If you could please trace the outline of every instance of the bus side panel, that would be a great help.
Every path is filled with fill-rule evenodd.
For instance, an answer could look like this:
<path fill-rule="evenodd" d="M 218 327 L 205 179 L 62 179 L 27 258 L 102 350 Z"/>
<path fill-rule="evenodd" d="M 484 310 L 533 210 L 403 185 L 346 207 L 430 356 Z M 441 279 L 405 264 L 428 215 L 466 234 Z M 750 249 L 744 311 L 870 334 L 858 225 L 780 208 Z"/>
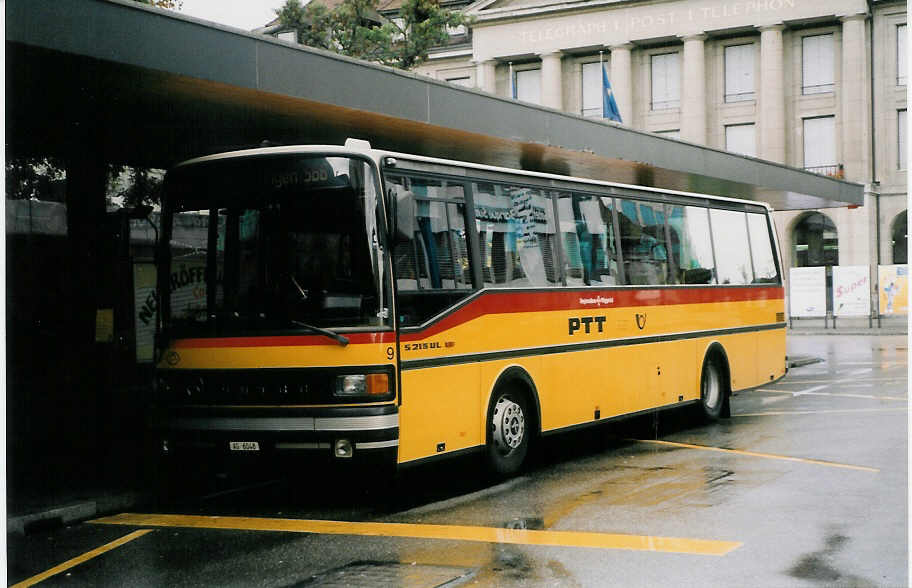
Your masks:
<path fill-rule="evenodd" d="M 547 355 L 542 358 L 542 374 L 536 382 L 539 395 L 542 413 L 542 431 L 547 431 L 587 421 L 593 419 L 593 411 L 598 402 L 596 397 L 601 388 L 607 384 L 607 364 L 603 362 L 604 351 L 590 351 Z"/>
<path fill-rule="evenodd" d="M 400 434 L 399 463 L 485 444 L 483 421 L 478 416 L 486 411 L 478 390 L 482 388 L 479 378 L 480 370 L 478 364 L 464 364 L 402 371 L 402 403 L 400 407 Z"/>
<path fill-rule="evenodd" d="M 697 368 L 693 360 L 695 343 L 692 339 L 654 343 L 627 347 L 616 349 L 610 363 L 620 380 L 620 387 L 615 393 L 625 397 L 624 409 L 608 416 L 636 412 L 693 399 L 697 393 L 696 378 Z"/>
<path fill-rule="evenodd" d="M 712 343 L 719 343 L 724 349 L 728 363 L 731 390 L 741 390 L 758 385 L 757 378 L 757 332 L 752 332 L 713 338 L 701 339 L 700 349 L 701 353 L 698 359 L 700 369 L 702 369 L 702 363 Z"/>
<path fill-rule="evenodd" d="M 761 385 L 785 376 L 786 358 L 786 328 L 757 332 L 757 352 L 756 367 L 757 371 L 756 378 L 757 385 Z"/>
<path fill-rule="evenodd" d="M 657 357 L 661 359 L 657 366 L 657 374 L 661 396 L 656 399 L 656 404 L 666 405 L 699 398 L 699 387 L 698 382 L 700 365 L 693 361 L 696 347 L 696 340 L 682 340 L 658 344 Z"/>
<path fill-rule="evenodd" d="M 691 340 L 668 342 L 616 347 L 598 350 L 544 356 L 542 360 L 542 375 L 537 381 L 542 410 L 542 430 L 547 431 L 590 422 L 596 419 L 596 410 L 600 420 L 692 399 L 699 398 L 698 365 L 694 362 L 696 342 Z"/>

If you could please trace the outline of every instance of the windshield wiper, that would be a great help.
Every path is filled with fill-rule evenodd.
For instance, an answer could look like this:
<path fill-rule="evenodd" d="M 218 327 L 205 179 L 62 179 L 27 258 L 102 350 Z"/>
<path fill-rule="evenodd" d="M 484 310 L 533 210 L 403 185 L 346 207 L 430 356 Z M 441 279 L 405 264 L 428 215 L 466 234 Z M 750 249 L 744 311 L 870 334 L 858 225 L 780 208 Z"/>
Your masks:
<path fill-rule="evenodd" d="M 333 331 L 298 321 L 293 319 L 289 319 L 292 324 L 331 338 L 338 342 L 341 346 L 346 347 L 349 343 L 349 339 L 346 337 Z"/>

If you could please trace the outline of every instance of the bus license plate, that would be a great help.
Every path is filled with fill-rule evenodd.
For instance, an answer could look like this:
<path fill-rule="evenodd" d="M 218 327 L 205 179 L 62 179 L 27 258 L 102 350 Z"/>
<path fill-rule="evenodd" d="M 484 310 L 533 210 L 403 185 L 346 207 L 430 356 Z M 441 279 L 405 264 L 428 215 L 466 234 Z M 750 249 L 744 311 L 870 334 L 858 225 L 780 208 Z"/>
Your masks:
<path fill-rule="evenodd" d="M 229 442 L 230 450 L 235 451 L 259 451 L 259 446 L 258 442 L 244 441 L 242 442 Z"/>

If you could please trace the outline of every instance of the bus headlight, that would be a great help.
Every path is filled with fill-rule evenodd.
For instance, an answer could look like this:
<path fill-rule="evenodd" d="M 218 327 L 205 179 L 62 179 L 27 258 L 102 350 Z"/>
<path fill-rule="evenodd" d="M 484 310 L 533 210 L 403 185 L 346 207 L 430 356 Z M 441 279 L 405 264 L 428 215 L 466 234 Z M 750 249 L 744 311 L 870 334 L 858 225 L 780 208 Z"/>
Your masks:
<path fill-rule="evenodd" d="M 389 374 L 381 373 L 375 374 L 358 374 L 338 376 L 336 380 L 335 395 L 339 397 L 374 396 L 385 396 L 389 394 Z"/>
<path fill-rule="evenodd" d="M 334 448 L 334 453 L 335 457 L 340 458 L 351 458 L 353 455 L 353 447 L 351 441 L 347 439 L 340 439 L 335 441 Z"/>

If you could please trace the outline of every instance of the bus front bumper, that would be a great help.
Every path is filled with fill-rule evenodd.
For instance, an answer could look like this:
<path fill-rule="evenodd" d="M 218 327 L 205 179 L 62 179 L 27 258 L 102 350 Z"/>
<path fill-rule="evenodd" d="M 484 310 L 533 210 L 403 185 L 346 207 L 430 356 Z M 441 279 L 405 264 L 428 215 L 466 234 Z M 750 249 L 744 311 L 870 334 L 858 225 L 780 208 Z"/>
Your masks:
<path fill-rule="evenodd" d="M 183 454 L 200 451 L 227 454 L 278 454 L 300 452 L 314 453 L 340 459 L 376 457 L 396 455 L 399 442 L 399 420 L 398 407 L 391 404 L 371 407 L 295 408 L 281 410 L 196 407 L 182 407 L 173 410 L 163 409 L 152 415 L 149 424 L 153 440 L 162 454 Z"/>

